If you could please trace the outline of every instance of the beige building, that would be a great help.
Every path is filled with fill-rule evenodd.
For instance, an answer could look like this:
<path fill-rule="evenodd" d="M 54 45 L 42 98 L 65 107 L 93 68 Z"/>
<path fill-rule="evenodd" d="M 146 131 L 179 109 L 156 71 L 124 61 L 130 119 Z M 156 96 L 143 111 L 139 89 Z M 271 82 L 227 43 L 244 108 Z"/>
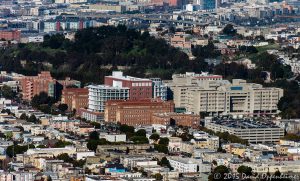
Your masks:
<path fill-rule="evenodd" d="M 93 5 L 89 5 L 89 9 L 99 11 L 113 11 L 118 13 L 122 13 L 122 12 L 126 11 L 126 6 L 118 5 L 114 5 L 98 4 L 91 4 Z"/>
<path fill-rule="evenodd" d="M 263 173 L 274 173 L 277 171 L 279 171 L 281 173 L 288 173 L 290 174 L 295 173 L 299 174 L 300 172 L 300 161 L 284 161 L 280 162 L 276 161 L 269 161 L 267 162 L 259 163 L 245 162 L 243 165 L 247 166 L 252 168 L 254 173 L 262 174 Z M 295 178 L 297 180 L 299 180 L 300 176 L 299 175 L 295 175 Z M 294 178 L 294 177 L 290 177 L 293 178 Z M 294 176 L 293 174 L 292 176 Z"/>
<path fill-rule="evenodd" d="M 283 89 L 271 87 L 264 88 L 261 84 L 248 83 L 244 80 L 238 79 L 234 79 L 230 82 L 226 80 L 222 80 L 222 76 L 215 75 L 187 73 L 185 74 L 176 74 L 172 76 L 173 80 L 169 82 L 166 82 L 167 86 L 172 90 L 175 106 L 177 108 L 185 108 L 189 112 L 197 114 L 201 113 L 224 114 L 248 115 L 267 114 L 274 114 L 278 113 L 277 105 L 280 99 L 283 95 Z"/>

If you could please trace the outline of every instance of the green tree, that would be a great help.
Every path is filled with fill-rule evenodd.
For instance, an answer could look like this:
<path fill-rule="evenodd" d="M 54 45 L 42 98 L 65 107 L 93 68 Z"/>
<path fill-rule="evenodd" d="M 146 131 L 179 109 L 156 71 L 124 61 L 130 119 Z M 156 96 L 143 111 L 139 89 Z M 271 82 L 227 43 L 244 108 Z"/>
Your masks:
<path fill-rule="evenodd" d="M 169 143 L 169 139 L 167 138 L 161 138 L 160 137 L 159 142 L 158 144 L 167 146 Z"/>
<path fill-rule="evenodd" d="M 142 136 L 146 137 L 146 130 L 142 129 L 138 130 L 135 134 L 135 136 Z"/>
<path fill-rule="evenodd" d="M 66 153 L 61 153 L 63 154 L 58 155 L 56 158 L 60 160 L 64 160 L 62 161 L 67 162 L 69 163 L 73 162 L 73 158 L 69 157 L 70 156 Z"/>
<path fill-rule="evenodd" d="M 236 35 L 236 31 L 237 32 L 234 28 L 232 24 L 228 24 L 224 27 L 223 32 L 223 34 L 230 35 L 231 36 Z"/>
<path fill-rule="evenodd" d="M 159 152 L 167 154 L 169 153 L 168 147 L 166 145 L 156 144 L 154 145 L 154 149 L 158 151 Z"/>
<path fill-rule="evenodd" d="M 120 126 L 120 131 L 124 133 L 134 133 L 134 127 L 133 126 L 129 126 L 124 124 Z"/>
<path fill-rule="evenodd" d="M 12 87 L 10 87 L 6 85 L 4 85 L 1 90 L 1 93 L 4 98 L 9 99 L 13 99 L 16 95 L 11 88 Z"/>
<path fill-rule="evenodd" d="M 89 136 L 90 140 L 99 140 L 99 133 L 96 131 L 94 131 L 90 133 Z"/>
<path fill-rule="evenodd" d="M 27 121 L 30 122 L 37 124 L 41 122 L 35 117 L 36 116 L 32 114 L 28 119 Z"/>
<path fill-rule="evenodd" d="M 149 142 L 149 141 L 146 137 L 142 136 L 134 136 L 130 138 L 130 141 L 134 142 L 134 144 L 148 144 Z"/>
<path fill-rule="evenodd" d="M 154 133 L 149 137 L 151 140 L 155 140 L 155 141 L 159 140 L 160 136 L 156 133 Z"/>
<path fill-rule="evenodd" d="M 64 148 L 65 146 L 72 145 L 72 143 L 71 142 L 59 140 L 59 141 L 56 142 L 54 146 L 56 148 Z"/>
<path fill-rule="evenodd" d="M 6 154 L 10 157 L 12 158 L 12 157 L 17 155 L 15 154 L 21 154 L 25 153 L 28 149 L 28 147 L 31 148 L 35 148 L 35 146 L 31 144 L 29 145 L 23 145 L 25 146 L 17 145 L 16 144 L 14 145 L 8 146 L 6 150 Z"/>
<path fill-rule="evenodd" d="M 154 178 L 157 180 L 162 180 L 163 178 L 163 176 L 159 173 L 155 173 L 157 174 L 153 175 L 153 179 Z"/>
<path fill-rule="evenodd" d="M 28 118 L 26 114 L 27 113 L 22 113 L 20 117 L 20 119 L 25 120 L 29 119 Z"/>
<path fill-rule="evenodd" d="M 47 110 L 49 112 L 51 107 L 55 102 L 55 101 L 52 97 L 48 96 L 48 94 L 44 92 L 42 92 L 39 94 L 34 96 L 31 101 L 31 105 L 35 108 L 39 109 L 43 111 Z"/>
<path fill-rule="evenodd" d="M 173 170 L 173 168 L 170 164 L 169 160 L 165 157 L 162 157 L 161 162 L 160 160 L 159 165 L 163 166 L 164 168 L 166 166 L 167 167 L 171 170 Z"/>
<path fill-rule="evenodd" d="M 6 139 L 11 140 L 13 137 L 13 133 L 10 131 L 5 133 Z"/>
<path fill-rule="evenodd" d="M 98 146 L 99 145 L 103 145 L 112 144 L 106 140 L 107 139 L 102 138 L 98 140 L 90 139 L 89 141 L 88 139 L 87 148 L 90 150 L 96 151 Z"/>
<path fill-rule="evenodd" d="M 67 112 L 68 106 L 67 104 L 60 104 L 59 103 L 58 108 L 61 112 L 65 113 L 66 110 Z"/>
<path fill-rule="evenodd" d="M 252 168 L 247 166 L 241 165 L 242 166 L 238 167 L 237 172 L 241 174 L 245 174 L 247 176 L 251 176 L 252 174 Z"/>

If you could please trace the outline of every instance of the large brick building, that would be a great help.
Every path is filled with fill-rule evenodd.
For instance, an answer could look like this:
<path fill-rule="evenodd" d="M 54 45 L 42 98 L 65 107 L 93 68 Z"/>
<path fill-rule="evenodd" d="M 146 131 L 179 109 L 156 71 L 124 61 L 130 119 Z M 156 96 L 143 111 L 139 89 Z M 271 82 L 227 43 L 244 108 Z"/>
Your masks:
<path fill-rule="evenodd" d="M 129 98 L 134 100 L 143 99 L 152 98 L 152 80 L 148 79 L 132 77 L 128 76 L 123 76 L 123 73 L 119 71 L 114 71 L 112 75 L 113 76 L 105 76 L 105 85 L 113 86 L 114 87 L 126 87 L 130 89 L 129 96 Z"/>
<path fill-rule="evenodd" d="M 159 113 L 169 113 L 174 111 L 174 105 L 173 101 L 163 101 L 160 99 L 146 99 L 142 100 L 110 100 L 106 102 L 106 107 L 105 111 L 104 116 L 106 122 L 114 122 L 114 123 L 118 122 L 122 124 L 133 125 L 152 125 L 151 120 L 152 114 Z"/>
<path fill-rule="evenodd" d="M 22 98 L 25 100 L 30 101 L 34 96 L 39 94 L 42 92 L 46 92 L 49 96 L 54 97 L 55 97 L 55 88 L 56 80 L 52 78 L 50 72 L 46 71 L 42 71 L 41 73 L 36 76 L 25 76 L 20 79 L 21 86 L 22 92 Z"/>
<path fill-rule="evenodd" d="M 190 114 L 178 113 L 174 113 L 161 113 L 153 114 L 151 119 L 152 123 L 153 124 L 172 125 L 178 125 L 191 127 L 195 127 L 199 126 L 200 122 L 200 115 Z"/>
<path fill-rule="evenodd" d="M 68 110 L 71 111 L 75 109 L 75 110 L 79 111 L 80 108 L 86 108 L 88 105 L 88 89 L 86 88 L 66 88 L 62 90 L 62 95 L 61 102 L 68 105 Z"/>
<path fill-rule="evenodd" d="M 9 40 L 11 40 L 20 41 L 21 37 L 21 31 L 19 30 L 3 30 L 1 31 L 0 32 L 0 39 Z"/>
<path fill-rule="evenodd" d="M 76 87 L 81 82 L 68 79 L 68 78 L 64 80 L 57 80 L 52 77 L 49 71 L 43 71 L 36 76 L 24 76 L 18 79 L 20 81 L 20 85 L 21 85 L 23 99 L 29 101 L 36 95 L 40 94 L 41 92 L 45 92 L 50 96 L 56 98 L 60 96 L 61 92 L 61 90 L 67 86 L 75 84 Z"/>

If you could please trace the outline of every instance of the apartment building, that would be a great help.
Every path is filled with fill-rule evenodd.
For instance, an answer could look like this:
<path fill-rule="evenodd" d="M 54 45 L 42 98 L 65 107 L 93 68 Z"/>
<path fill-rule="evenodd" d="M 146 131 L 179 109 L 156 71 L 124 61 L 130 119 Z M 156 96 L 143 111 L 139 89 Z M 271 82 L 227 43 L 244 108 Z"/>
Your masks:
<path fill-rule="evenodd" d="M 284 136 L 284 129 L 279 127 L 275 125 L 270 121 L 266 122 L 261 122 L 253 120 L 237 120 L 223 119 L 225 120 L 207 121 L 206 120 L 205 127 L 214 131 L 215 132 L 227 132 L 231 134 L 235 135 L 243 139 L 248 140 L 249 143 L 260 143 L 279 142 L 279 139 Z"/>
<path fill-rule="evenodd" d="M 152 98 L 152 80 L 128 76 L 124 76 L 122 71 L 113 71 L 111 76 L 105 76 L 105 85 L 116 87 L 126 87 L 130 89 L 129 96 L 130 99 L 138 100 L 139 99 L 143 99 Z"/>
<path fill-rule="evenodd" d="M 1 31 L 0 32 L 0 39 L 8 40 L 12 40 L 19 41 L 21 40 L 21 31 L 19 30 L 3 30 Z"/>
<path fill-rule="evenodd" d="M 65 120 L 51 120 L 51 127 L 52 127 L 59 130 L 64 131 L 71 131 L 75 126 L 80 124 L 80 120 L 71 120 L 67 119 Z"/>
<path fill-rule="evenodd" d="M 25 76 L 20 78 L 21 87 L 22 91 L 22 99 L 29 101 L 36 95 L 40 94 L 42 92 L 46 92 L 49 96 L 54 97 L 55 97 L 56 93 L 55 88 L 56 90 L 56 80 L 51 76 L 50 72 L 46 71 L 42 71 L 41 73 L 36 76 Z"/>
<path fill-rule="evenodd" d="M 262 162 L 247 162 L 242 164 L 249 167 L 251 167 L 254 173 L 262 174 L 265 173 L 265 174 L 270 173 L 274 173 L 278 171 L 281 173 L 285 173 L 290 175 L 290 174 L 294 173 L 295 175 L 292 175 L 291 178 L 295 178 L 297 180 L 299 179 L 299 175 L 296 175 L 295 173 L 299 174 L 300 170 L 300 161 L 298 160 L 294 161 L 279 161 L 281 162 L 275 161 L 271 161 L 260 163 Z"/>
<path fill-rule="evenodd" d="M 173 101 L 164 101 L 160 99 L 146 99 L 144 100 L 113 100 L 107 101 L 106 106 L 104 117 L 106 122 L 112 122 L 130 125 L 150 125 L 152 124 L 151 117 L 153 114 L 158 113 L 169 113 L 174 111 L 174 105 Z"/>
<path fill-rule="evenodd" d="M 271 87 L 264 88 L 261 84 L 248 83 L 244 80 L 238 79 L 234 79 L 230 82 L 226 80 L 222 80 L 222 76 L 203 74 L 188 73 L 184 74 L 175 74 L 172 81 L 167 83 L 173 93 L 175 107 L 187 109 L 185 110 L 197 114 L 201 113 L 222 114 L 235 114 L 239 115 L 243 114 L 250 115 L 273 114 L 277 114 L 278 110 L 277 105 L 280 99 L 283 95 L 283 89 Z"/>
<path fill-rule="evenodd" d="M 19 77 L 15 80 L 19 80 L 20 82 L 21 87 L 22 91 L 23 99 L 29 101 L 36 95 L 41 94 L 39 93 L 43 92 L 47 93 L 49 97 L 50 96 L 55 98 L 60 97 L 62 89 L 67 87 L 70 86 L 75 86 L 79 87 L 80 85 L 80 81 L 69 79 L 71 78 L 67 78 L 64 80 L 57 80 L 52 77 L 49 71 L 43 71 L 36 76 L 25 76 Z"/>
<path fill-rule="evenodd" d="M 88 97 L 88 108 L 90 111 L 99 112 L 104 112 L 105 108 L 105 104 L 107 100 L 124 100 L 129 99 L 129 88 L 127 87 L 120 86 L 114 85 L 116 86 L 102 85 L 91 85 L 89 86 L 88 87 L 89 94 Z"/>
<path fill-rule="evenodd" d="M 192 45 L 191 41 L 189 41 L 190 35 L 186 34 L 182 32 L 178 32 L 171 38 L 170 43 L 172 44 L 170 45 L 176 48 L 185 49 L 190 50 L 191 49 L 191 45 Z"/>
<path fill-rule="evenodd" d="M 79 111 L 80 108 L 84 108 L 88 107 L 88 88 L 66 88 L 62 90 L 62 95 L 61 102 L 68 105 L 68 110 L 70 111 L 75 110 Z"/>
<path fill-rule="evenodd" d="M 211 165 L 209 164 L 204 164 L 201 159 L 185 158 L 178 157 L 176 156 L 166 158 L 169 160 L 170 164 L 174 169 L 174 170 L 179 172 L 182 173 L 194 173 L 198 172 L 203 173 L 212 171 L 211 170 Z"/>

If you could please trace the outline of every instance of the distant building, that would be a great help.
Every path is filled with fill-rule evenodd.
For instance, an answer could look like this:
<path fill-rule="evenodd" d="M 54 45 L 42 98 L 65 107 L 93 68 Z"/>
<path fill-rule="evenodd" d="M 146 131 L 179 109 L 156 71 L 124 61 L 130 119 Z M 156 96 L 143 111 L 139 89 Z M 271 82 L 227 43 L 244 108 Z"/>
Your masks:
<path fill-rule="evenodd" d="M 151 115 L 155 113 L 166 113 L 173 112 L 174 110 L 174 105 L 173 101 L 163 101 L 160 99 L 148 99 L 146 100 L 122 100 L 116 101 L 118 100 L 113 100 L 107 101 L 106 105 L 105 114 L 105 121 L 108 122 L 112 122 L 116 123 L 118 122 L 122 124 L 133 125 L 151 125 Z"/>
<path fill-rule="evenodd" d="M 200 117 L 201 116 L 192 114 L 174 113 L 158 113 L 152 115 L 152 124 L 173 125 L 178 125 L 191 127 L 195 127 L 199 126 L 200 122 Z"/>
<path fill-rule="evenodd" d="M 177 7 L 181 5 L 182 3 L 182 1 L 180 0 L 169 0 L 169 2 L 168 0 L 169 6 L 173 7 Z"/>
<path fill-rule="evenodd" d="M 174 169 L 174 170 L 179 172 L 182 173 L 195 173 L 199 172 L 202 173 L 209 172 L 211 171 L 211 167 L 210 164 L 206 164 L 200 159 L 187 158 L 183 158 L 176 156 L 166 158 L 169 160 L 170 164 Z"/>
<path fill-rule="evenodd" d="M 189 36 L 191 36 L 182 32 L 177 32 L 171 39 L 170 41 L 171 45 L 172 46 L 176 48 L 180 48 L 181 49 L 190 51 L 191 49 L 192 44 L 190 40 L 189 42 Z"/>
<path fill-rule="evenodd" d="M 215 132 L 227 132 L 230 134 L 236 135 L 242 139 L 248 140 L 251 143 L 260 143 L 279 142 L 279 139 L 284 136 L 284 129 L 277 126 L 273 124 L 269 121 L 270 122 L 262 122 L 247 120 L 237 120 L 223 119 L 225 120 L 219 119 L 221 120 L 211 121 L 206 121 L 205 123 L 205 127 L 214 131 Z"/>
<path fill-rule="evenodd" d="M 77 80 L 73 80 L 69 77 L 67 77 L 63 80 L 57 80 L 56 87 L 56 95 L 58 98 L 61 97 L 62 90 L 66 88 L 73 87 L 75 87 L 80 88 L 81 84 L 81 82 Z"/>
<path fill-rule="evenodd" d="M 129 96 L 130 99 L 134 99 L 135 100 L 139 99 L 152 98 L 152 80 L 148 79 L 134 77 L 128 76 L 123 76 L 123 72 L 118 71 L 114 71 L 112 74 L 112 76 L 105 76 L 105 85 L 107 85 L 115 87 L 126 87 L 130 89 Z"/>
<path fill-rule="evenodd" d="M 23 97 L 21 97 L 25 100 L 30 101 L 34 96 L 39 94 L 42 92 L 44 92 L 48 94 L 48 96 L 55 98 L 60 97 L 62 89 L 71 86 L 75 85 L 76 86 L 80 86 L 80 81 L 72 80 L 69 78 L 64 79 L 66 80 L 57 80 L 52 77 L 49 71 L 43 71 L 36 76 L 24 76 L 17 79 L 21 82 L 20 83 Z"/>
<path fill-rule="evenodd" d="M 88 6 L 90 7 L 89 8 L 90 10 L 99 11 L 110 11 L 120 13 L 124 13 L 122 12 L 126 11 L 126 6 L 120 5 L 114 5 L 98 4 L 92 4 Z"/>
<path fill-rule="evenodd" d="M 89 87 L 88 85 L 89 93 L 89 98 L 88 109 L 92 111 L 100 112 L 104 112 L 105 108 L 105 104 L 107 100 L 125 100 L 129 98 L 129 88 L 125 87 L 120 87 L 116 86 L 114 87 L 106 85 L 90 85 Z"/>
<path fill-rule="evenodd" d="M 1 30 L 0 33 L 0 39 L 3 39 L 8 41 L 9 39 L 9 41 L 14 40 L 19 42 L 21 39 L 21 31 L 19 30 Z"/>
<path fill-rule="evenodd" d="M 156 98 L 161 98 L 163 100 L 167 100 L 167 87 L 165 86 L 160 78 L 151 78 L 152 82 L 153 82 L 152 85 L 153 88 L 152 92 L 153 96 L 151 97 Z"/>
<path fill-rule="evenodd" d="M 99 137 L 102 138 L 103 138 L 110 142 L 126 142 L 126 134 L 114 134 L 100 133 Z"/>
<path fill-rule="evenodd" d="M 46 92 L 49 96 L 54 97 L 55 97 L 56 93 L 55 91 L 56 87 L 56 80 L 52 78 L 50 72 L 46 71 L 42 71 L 41 73 L 36 76 L 25 76 L 20 79 L 21 86 L 22 92 L 22 99 L 29 101 L 36 95 L 40 94 L 42 92 Z"/>
<path fill-rule="evenodd" d="M 216 5 L 217 1 L 218 0 L 197 0 L 197 3 L 195 3 L 200 5 L 200 9 L 203 10 L 214 10 L 216 8 L 217 4 Z"/>
<path fill-rule="evenodd" d="M 68 110 L 70 111 L 75 110 L 79 111 L 80 108 L 87 108 L 88 106 L 88 89 L 86 88 L 66 88 L 62 90 L 62 95 L 61 102 L 68 105 Z"/>
<path fill-rule="evenodd" d="M 80 107 L 79 111 L 76 112 L 76 114 L 80 115 L 80 117 L 93 122 L 99 122 L 104 121 L 104 113 L 102 112 L 92 111 L 87 109 L 81 108 Z"/>
<path fill-rule="evenodd" d="M 283 95 L 283 89 L 271 87 L 264 88 L 261 84 L 248 83 L 244 80 L 238 79 L 233 79 L 232 83 L 226 80 L 222 80 L 222 76 L 203 74 L 187 73 L 185 74 L 177 74 L 173 75 L 173 80 L 167 84 L 172 91 L 176 108 L 185 108 L 188 112 L 192 112 L 196 114 L 202 113 L 219 114 L 255 115 L 266 114 L 277 114 L 278 110 L 277 105 L 280 99 Z"/>

